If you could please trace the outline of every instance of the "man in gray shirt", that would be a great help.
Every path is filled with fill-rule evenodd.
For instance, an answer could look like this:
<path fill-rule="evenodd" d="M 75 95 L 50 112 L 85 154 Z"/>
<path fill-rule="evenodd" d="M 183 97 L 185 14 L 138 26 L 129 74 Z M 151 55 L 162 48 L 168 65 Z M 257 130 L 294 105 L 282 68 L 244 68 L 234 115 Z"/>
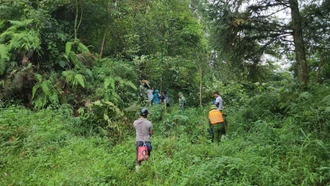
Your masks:
<path fill-rule="evenodd" d="M 145 143 L 148 149 L 148 154 L 150 157 L 150 153 L 152 149 L 152 148 L 150 140 L 150 136 L 153 134 L 153 130 L 152 123 L 148 120 L 146 119 L 149 113 L 147 109 L 145 108 L 143 108 L 140 113 L 140 118 L 134 121 L 134 126 L 136 130 L 136 166 L 142 165 L 140 164 L 142 163 L 138 161 L 138 148 L 139 146 L 143 146 L 144 144 Z"/>

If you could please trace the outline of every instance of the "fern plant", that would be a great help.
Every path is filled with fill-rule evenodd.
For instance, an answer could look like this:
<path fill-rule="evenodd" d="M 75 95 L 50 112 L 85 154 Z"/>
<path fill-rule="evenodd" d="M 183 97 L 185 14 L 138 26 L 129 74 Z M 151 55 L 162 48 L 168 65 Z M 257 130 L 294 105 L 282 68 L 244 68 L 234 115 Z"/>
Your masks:
<path fill-rule="evenodd" d="M 4 43 L 8 45 L 9 50 L 14 49 L 24 51 L 28 51 L 31 49 L 35 50 L 39 50 L 40 48 L 40 36 L 38 30 L 35 29 L 30 26 L 33 22 L 35 20 L 31 19 L 24 19 L 26 20 L 18 21 L 8 21 L 11 25 L 11 27 L 10 27 L 0 35 L 0 43 Z"/>
<path fill-rule="evenodd" d="M 133 72 L 132 66 L 126 65 L 124 61 L 117 62 L 112 59 L 108 58 L 104 58 L 97 63 L 92 69 L 93 75 L 93 84 L 97 86 L 92 88 L 95 93 L 95 97 L 98 99 L 103 99 L 106 101 L 110 101 L 114 103 L 122 108 L 123 107 L 128 106 L 128 101 L 134 101 L 136 96 L 135 92 L 136 92 L 137 88 L 132 81 L 136 80 L 137 78 Z"/>
<path fill-rule="evenodd" d="M 83 59 L 79 56 L 91 56 L 88 47 L 86 46 L 78 40 L 74 42 L 70 41 L 66 43 L 65 48 L 65 54 L 63 54 L 63 55 L 68 62 L 72 62 L 75 66 L 79 68 L 79 67 L 83 66 L 84 59 Z"/>
<path fill-rule="evenodd" d="M 6 61 L 9 60 L 8 47 L 6 45 L 2 44 L 0 44 L 0 75 L 3 75 L 6 69 Z"/>
<path fill-rule="evenodd" d="M 39 74 L 35 74 L 36 80 L 37 78 L 37 83 L 33 86 L 32 93 L 32 97 L 31 99 L 33 104 L 35 108 L 40 109 L 44 107 L 48 104 L 50 103 L 55 104 L 59 104 L 59 93 L 55 85 L 54 87 L 54 83 L 49 79 L 48 80 L 42 77 L 43 76 Z"/>
<path fill-rule="evenodd" d="M 65 78 L 66 82 L 74 88 L 72 89 L 77 89 L 75 88 L 79 85 L 83 88 L 85 88 L 85 79 L 83 75 L 76 72 L 72 70 L 67 70 L 69 71 L 63 71 L 62 74 Z"/>
<path fill-rule="evenodd" d="M 94 131 L 102 134 L 105 135 L 111 136 L 112 138 L 121 136 L 122 132 L 121 126 L 119 125 L 120 121 L 120 119 L 122 119 L 123 114 L 119 108 L 113 103 L 108 101 L 97 100 L 97 101 L 91 103 L 87 105 L 88 109 L 88 112 L 83 112 L 85 111 L 81 108 L 79 111 L 85 121 L 86 124 L 90 123 L 90 126 L 87 126 L 90 128 Z"/>

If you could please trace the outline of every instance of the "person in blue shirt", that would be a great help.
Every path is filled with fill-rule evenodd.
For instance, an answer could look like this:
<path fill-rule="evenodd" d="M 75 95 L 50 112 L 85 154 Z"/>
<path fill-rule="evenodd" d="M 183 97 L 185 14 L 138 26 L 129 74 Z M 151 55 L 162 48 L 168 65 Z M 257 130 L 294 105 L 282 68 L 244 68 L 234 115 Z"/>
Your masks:
<path fill-rule="evenodd" d="M 157 88 L 154 92 L 153 100 L 153 104 L 160 104 L 160 101 L 159 92 Z"/>

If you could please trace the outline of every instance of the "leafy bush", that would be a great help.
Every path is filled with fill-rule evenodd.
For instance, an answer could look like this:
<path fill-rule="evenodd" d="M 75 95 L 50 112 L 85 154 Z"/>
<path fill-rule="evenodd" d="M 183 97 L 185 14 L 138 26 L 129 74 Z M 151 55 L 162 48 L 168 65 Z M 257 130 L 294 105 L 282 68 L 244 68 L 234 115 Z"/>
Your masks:
<path fill-rule="evenodd" d="M 329 128 L 327 110 L 329 103 L 327 88 L 320 86 L 301 94 L 293 89 L 272 88 L 268 87 L 260 94 L 242 101 L 240 107 L 235 103 L 227 105 L 227 134 L 220 145 L 211 143 L 209 139 L 207 115 L 209 108 L 188 108 L 183 112 L 175 107 L 170 107 L 165 111 L 160 104 L 149 107 L 150 113 L 149 119 L 154 123 L 154 135 L 152 139 L 153 150 L 149 161 L 144 162 L 139 172 L 134 171 L 135 154 L 134 131 L 131 120 L 126 120 L 122 124 L 122 112 L 111 103 L 103 101 L 92 103 L 90 110 L 86 109 L 81 117 L 71 118 L 72 108 L 63 106 L 57 109 L 42 110 L 36 113 L 20 108 L 12 108 L 1 111 L 1 126 L 0 124 L 2 154 L 0 161 L 2 182 L 6 184 L 33 184 L 114 185 L 225 185 L 326 185 L 330 183 L 329 164 L 329 135 L 325 130 Z M 138 108 L 134 111 L 128 111 L 135 120 L 138 116 Z M 312 108 L 317 108 L 320 115 L 313 115 L 308 111 Z M 232 99 L 239 99 L 234 95 L 242 95 L 238 93 L 233 95 Z M 301 111 L 306 116 L 311 115 L 311 117 L 301 117 Z M 311 125 L 315 122 L 320 122 L 316 125 Z"/>

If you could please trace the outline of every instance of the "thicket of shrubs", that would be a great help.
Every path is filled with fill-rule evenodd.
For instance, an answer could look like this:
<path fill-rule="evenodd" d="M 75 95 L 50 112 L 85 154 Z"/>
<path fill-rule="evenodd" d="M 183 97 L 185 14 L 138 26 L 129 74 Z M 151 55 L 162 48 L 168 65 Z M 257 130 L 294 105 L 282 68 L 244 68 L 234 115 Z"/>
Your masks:
<path fill-rule="evenodd" d="M 266 85 L 252 85 L 252 91 L 260 91 L 255 96 L 238 84 L 232 83 L 223 87 L 223 97 L 226 101 L 227 136 L 219 146 L 210 142 L 207 117 L 208 107 L 202 108 L 189 108 L 183 113 L 173 106 L 165 110 L 161 107 L 154 106 L 150 108 L 150 119 L 154 122 L 155 134 L 152 139 L 154 150 L 150 160 L 144 164 L 137 174 L 134 165 L 135 152 L 134 143 L 134 130 L 130 124 L 131 119 L 125 124 L 118 120 L 113 121 L 119 128 L 109 130 L 88 125 L 88 121 L 95 121 L 89 117 L 72 117 L 72 109 L 64 106 L 55 109 L 50 108 L 36 112 L 30 111 L 20 107 L 3 108 L 0 113 L 0 142 L 1 146 L 0 155 L 0 182 L 7 185 L 163 185 L 330 185 L 330 146 L 328 133 L 330 125 L 330 104 L 329 85 L 314 85 L 302 93 L 297 88 L 294 84 L 289 85 L 285 82 L 279 82 Z M 129 112 L 130 118 L 138 117 L 137 113 Z"/>

